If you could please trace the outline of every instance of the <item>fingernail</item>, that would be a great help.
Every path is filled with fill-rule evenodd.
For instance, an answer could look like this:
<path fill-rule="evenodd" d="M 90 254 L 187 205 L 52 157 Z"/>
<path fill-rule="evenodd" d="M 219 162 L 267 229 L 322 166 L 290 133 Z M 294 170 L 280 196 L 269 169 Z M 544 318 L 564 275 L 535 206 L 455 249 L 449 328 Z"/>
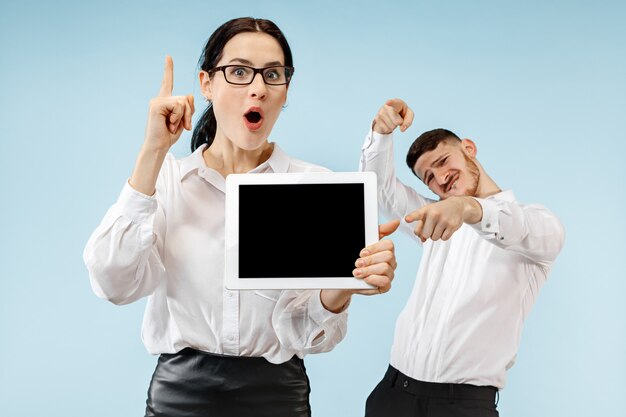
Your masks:
<path fill-rule="evenodd" d="M 356 264 L 357 267 L 363 267 L 364 265 L 364 261 L 361 259 L 359 259 Z"/>
<path fill-rule="evenodd" d="M 370 253 L 369 251 L 364 249 L 360 253 L 360 257 L 364 257 L 369 255 Z"/>
<path fill-rule="evenodd" d="M 357 269 L 353 270 L 353 275 L 359 277 L 357 276 L 361 276 L 362 272 L 360 269 Z"/>

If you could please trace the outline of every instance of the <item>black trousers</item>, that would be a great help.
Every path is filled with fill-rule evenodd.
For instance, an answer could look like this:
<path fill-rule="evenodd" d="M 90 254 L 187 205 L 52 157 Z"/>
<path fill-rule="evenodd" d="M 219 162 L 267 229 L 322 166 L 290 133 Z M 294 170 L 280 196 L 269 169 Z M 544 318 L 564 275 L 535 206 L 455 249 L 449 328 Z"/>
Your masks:
<path fill-rule="evenodd" d="M 303 361 L 296 356 L 283 364 L 275 365 L 263 358 L 226 356 L 204 353 L 190 348 L 186 348 L 175 354 L 161 354 L 149 387 L 145 417 L 249 417 L 311 417 L 309 401 L 310 387 Z"/>
<path fill-rule="evenodd" d="M 489 386 L 477 386 L 466 384 L 456 384 L 434 383 L 419 381 L 408 377 L 391 366 L 389 366 L 386 374 L 367 399 L 365 417 L 497 417 L 496 402 L 497 388 Z"/>

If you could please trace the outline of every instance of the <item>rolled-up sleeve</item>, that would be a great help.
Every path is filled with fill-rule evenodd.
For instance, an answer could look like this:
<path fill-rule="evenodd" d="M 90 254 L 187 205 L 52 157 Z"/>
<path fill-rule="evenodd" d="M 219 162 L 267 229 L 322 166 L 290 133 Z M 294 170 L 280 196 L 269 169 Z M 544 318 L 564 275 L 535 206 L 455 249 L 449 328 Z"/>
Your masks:
<path fill-rule="evenodd" d="M 125 184 L 117 201 L 107 212 L 102 221 L 90 237 L 83 252 L 83 258 L 89 272 L 91 285 L 95 294 L 116 304 L 127 304 L 152 293 L 165 274 L 158 248 L 159 239 L 154 230 L 155 217 L 159 209 L 156 197 L 142 194 Z"/>
<path fill-rule="evenodd" d="M 273 326 L 280 342 L 284 347 L 296 351 L 300 357 L 310 353 L 320 353 L 332 350 L 346 335 L 348 314 L 347 309 L 340 313 L 333 313 L 325 309 L 321 302 L 319 290 L 290 290 L 283 291 L 275 307 L 272 319 Z"/>

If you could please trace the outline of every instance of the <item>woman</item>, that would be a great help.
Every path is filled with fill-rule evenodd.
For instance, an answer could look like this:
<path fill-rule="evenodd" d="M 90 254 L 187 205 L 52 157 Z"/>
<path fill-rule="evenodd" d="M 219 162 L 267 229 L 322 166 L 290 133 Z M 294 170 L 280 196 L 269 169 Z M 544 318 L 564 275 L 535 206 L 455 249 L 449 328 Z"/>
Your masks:
<path fill-rule="evenodd" d="M 286 101 L 288 87 L 293 71 L 291 50 L 282 32 L 269 20 L 242 18 L 226 22 L 211 35 L 202 54 L 199 77 L 202 94 L 211 103 L 193 131 L 191 156 L 177 161 L 168 151 L 185 129 L 192 130 L 193 96 L 173 96 L 173 62 L 168 56 L 159 96 L 151 100 L 145 139 L 130 179 L 87 244 L 84 255 L 95 294 L 118 304 L 126 304 L 148 295 L 142 337 L 150 354 L 161 354 L 148 391 L 146 416 L 310 416 L 309 385 L 302 359 L 305 354 L 330 351 L 346 334 L 347 307 L 352 293 L 374 294 L 388 291 L 396 264 L 391 241 L 383 240 L 365 249 L 356 263 L 355 275 L 378 288 L 374 290 L 270 291 L 228 291 L 223 284 L 224 252 L 224 178 L 231 173 L 253 173 L 318 171 L 324 169 L 289 157 L 267 138 Z M 382 226 L 382 234 L 392 233 L 398 223 Z"/>

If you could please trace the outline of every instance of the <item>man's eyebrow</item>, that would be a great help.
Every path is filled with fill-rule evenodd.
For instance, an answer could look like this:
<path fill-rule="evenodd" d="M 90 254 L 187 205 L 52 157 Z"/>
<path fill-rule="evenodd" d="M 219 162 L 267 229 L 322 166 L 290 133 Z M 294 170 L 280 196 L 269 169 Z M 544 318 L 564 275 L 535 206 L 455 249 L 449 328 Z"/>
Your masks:
<path fill-rule="evenodd" d="M 439 163 L 440 161 L 449 155 L 449 153 L 446 153 L 442 155 L 430 164 L 430 167 L 432 167 Z M 423 178 L 420 178 L 419 173 L 417 176 L 425 183 L 427 179 L 428 173 L 430 172 L 428 167 L 424 173 Z"/>
<path fill-rule="evenodd" d="M 448 153 L 446 153 L 442 155 L 434 161 L 432 162 L 430 166 L 432 167 L 436 165 L 441 160 L 447 156 L 448 156 Z"/>

